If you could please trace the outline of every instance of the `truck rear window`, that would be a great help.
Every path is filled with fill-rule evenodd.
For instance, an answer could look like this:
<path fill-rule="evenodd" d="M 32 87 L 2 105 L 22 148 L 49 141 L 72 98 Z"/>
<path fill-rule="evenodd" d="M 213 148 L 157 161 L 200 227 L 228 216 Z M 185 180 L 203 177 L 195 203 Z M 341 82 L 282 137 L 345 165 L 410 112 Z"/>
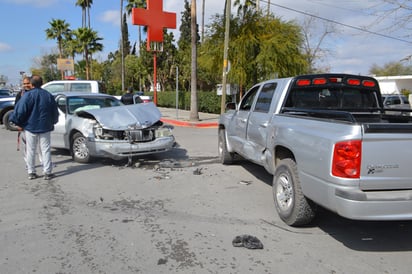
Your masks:
<path fill-rule="evenodd" d="M 288 97 L 286 101 L 285 107 L 319 109 L 351 110 L 354 109 L 358 110 L 378 108 L 378 102 L 376 92 L 369 90 L 365 90 L 361 88 L 352 88 L 344 87 L 332 88 L 310 87 L 308 88 L 294 88 L 290 90 Z"/>

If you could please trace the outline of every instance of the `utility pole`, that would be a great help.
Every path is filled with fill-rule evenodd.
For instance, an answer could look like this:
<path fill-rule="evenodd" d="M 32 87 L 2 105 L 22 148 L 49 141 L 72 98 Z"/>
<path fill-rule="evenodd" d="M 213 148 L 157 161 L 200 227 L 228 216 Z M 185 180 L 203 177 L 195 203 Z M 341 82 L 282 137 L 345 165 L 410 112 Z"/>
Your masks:
<path fill-rule="evenodd" d="M 121 0 L 120 3 L 120 15 L 121 33 L 121 43 L 120 47 L 121 55 L 121 83 L 122 93 L 124 93 L 125 89 L 125 66 L 124 61 L 125 63 L 124 48 L 124 34 L 123 15 L 123 0 Z"/>
<path fill-rule="evenodd" d="M 221 106 L 221 113 L 222 115 L 225 111 L 226 99 L 226 87 L 227 83 L 228 65 L 228 57 L 229 37 L 230 20 L 231 10 L 231 0 L 226 0 L 226 15 L 224 43 L 224 50 L 223 71 L 222 85 Z"/>

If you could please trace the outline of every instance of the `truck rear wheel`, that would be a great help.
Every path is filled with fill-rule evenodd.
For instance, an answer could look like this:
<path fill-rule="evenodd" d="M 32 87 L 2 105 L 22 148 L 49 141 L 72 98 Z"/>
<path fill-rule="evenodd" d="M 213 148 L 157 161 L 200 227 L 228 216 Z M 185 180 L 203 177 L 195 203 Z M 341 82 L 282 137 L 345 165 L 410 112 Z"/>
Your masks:
<path fill-rule="evenodd" d="M 226 165 L 228 164 L 232 164 L 234 160 L 234 153 L 232 153 L 228 152 L 227 147 L 225 130 L 223 129 L 219 129 L 218 136 L 218 152 L 221 163 Z"/>
<path fill-rule="evenodd" d="M 275 206 L 280 218 L 287 224 L 291 226 L 299 226 L 307 224 L 311 222 L 315 216 L 316 206 L 312 201 L 307 200 L 302 191 L 298 175 L 296 162 L 290 158 L 281 160 L 275 171 L 272 187 Z"/>

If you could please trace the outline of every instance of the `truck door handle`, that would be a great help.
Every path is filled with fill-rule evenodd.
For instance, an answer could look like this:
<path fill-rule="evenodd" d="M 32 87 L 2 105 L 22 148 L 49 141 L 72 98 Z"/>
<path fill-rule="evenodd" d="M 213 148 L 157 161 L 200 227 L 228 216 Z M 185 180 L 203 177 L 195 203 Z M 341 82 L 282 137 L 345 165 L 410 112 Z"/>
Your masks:
<path fill-rule="evenodd" d="M 260 124 L 260 127 L 267 128 L 268 126 L 268 122 L 267 122 Z"/>

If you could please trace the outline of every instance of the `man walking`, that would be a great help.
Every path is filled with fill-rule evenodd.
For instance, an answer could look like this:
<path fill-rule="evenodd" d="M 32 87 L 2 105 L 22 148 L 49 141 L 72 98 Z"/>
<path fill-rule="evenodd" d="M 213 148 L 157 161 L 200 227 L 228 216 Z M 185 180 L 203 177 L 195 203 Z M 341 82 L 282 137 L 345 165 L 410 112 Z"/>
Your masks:
<path fill-rule="evenodd" d="M 35 158 L 37 145 L 40 143 L 40 150 L 41 150 L 44 179 L 49 180 L 52 178 L 52 165 L 51 156 L 50 133 L 54 130 L 54 126 L 58 121 L 58 112 L 57 105 L 53 96 L 47 91 L 41 88 L 43 81 L 40 76 L 35 75 L 31 77 L 31 82 L 33 89 L 22 97 L 15 106 L 14 111 L 11 117 L 11 121 L 24 130 L 26 139 L 27 156 L 27 166 L 30 180 L 38 177 L 36 173 L 35 164 Z"/>

